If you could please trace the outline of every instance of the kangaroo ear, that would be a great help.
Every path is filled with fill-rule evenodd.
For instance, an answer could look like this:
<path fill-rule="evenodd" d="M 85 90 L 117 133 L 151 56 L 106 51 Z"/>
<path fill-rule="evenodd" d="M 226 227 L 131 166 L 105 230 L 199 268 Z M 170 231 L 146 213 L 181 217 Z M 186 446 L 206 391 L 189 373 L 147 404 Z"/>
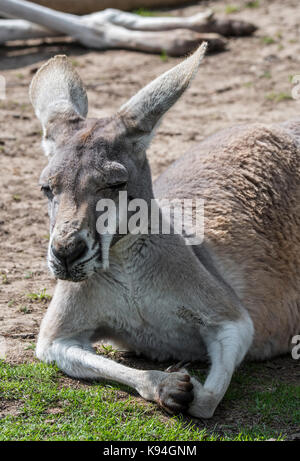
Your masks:
<path fill-rule="evenodd" d="M 162 117 L 172 106 L 179 98 L 187 88 L 194 77 L 207 48 L 207 44 L 203 43 L 194 54 L 178 65 L 165 73 L 153 81 L 141 90 L 119 109 L 118 114 L 126 128 L 128 135 L 133 137 L 135 150 L 139 152 L 145 151 L 149 144 Z"/>
<path fill-rule="evenodd" d="M 35 75 L 30 86 L 29 95 L 36 114 L 42 125 L 44 138 L 44 145 L 47 155 L 51 154 L 51 146 L 55 137 L 55 128 L 61 129 L 65 129 L 75 121 L 86 117 L 88 109 L 87 95 L 80 78 L 73 68 L 67 57 L 63 55 L 57 55 L 42 66 Z"/>

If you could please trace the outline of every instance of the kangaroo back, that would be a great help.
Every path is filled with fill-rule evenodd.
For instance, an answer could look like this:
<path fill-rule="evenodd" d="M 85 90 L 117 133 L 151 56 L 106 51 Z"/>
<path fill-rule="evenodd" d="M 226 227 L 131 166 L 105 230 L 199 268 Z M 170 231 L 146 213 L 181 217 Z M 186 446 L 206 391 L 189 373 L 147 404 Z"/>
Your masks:
<path fill-rule="evenodd" d="M 190 198 L 195 197 L 204 199 L 205 229 L 204 247 L 208 250 L 218 271 L 240 298 L 249 312 L 255 325 L 255 336 L 250 355 L 256 358 L 263 358 L 288 351 L 291 346 L 291 337 L 300 332 L 300 147 L 299 143 L 300 125 L 294 121 L 279 126 L 239 126 L 220 132 L 201 143 L 170 166 L 157 180 L 154 187 L 155 195 L 159 198 Z"/>

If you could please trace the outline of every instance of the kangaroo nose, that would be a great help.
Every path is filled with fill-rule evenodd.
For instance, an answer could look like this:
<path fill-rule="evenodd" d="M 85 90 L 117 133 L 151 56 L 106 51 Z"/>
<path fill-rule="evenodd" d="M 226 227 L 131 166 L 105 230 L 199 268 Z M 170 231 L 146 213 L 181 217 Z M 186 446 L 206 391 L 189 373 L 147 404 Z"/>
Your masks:
<path fill-rule="evenodd" d="M 53 255 L 63 264 L 67 266 L 71 265 L 75 261 L 83 256 L 87 250 L 87 245 L 83 240 L 79 239 L 77 241 L 67 247 L 59 246 L 53 242 L 51 248 Z"/>

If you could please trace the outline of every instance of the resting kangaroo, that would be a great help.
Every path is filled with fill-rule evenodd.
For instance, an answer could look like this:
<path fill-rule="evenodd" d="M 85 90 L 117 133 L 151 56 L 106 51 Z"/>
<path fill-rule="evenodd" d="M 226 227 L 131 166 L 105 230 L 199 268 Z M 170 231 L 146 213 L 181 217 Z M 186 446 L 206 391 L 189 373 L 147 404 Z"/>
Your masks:
<path fill-rule="evenodd" d="M 86 118 L 88 107 L 86 93 L 80 79 L 65 56 L 56 56 L 41 67 L 33 79 L 30 90 L 31 101 L 43 127 L 43 147 L 50 160 L 40 177 L 40 184 L 49 201 L 50 233 L 48 266 L 58 281 L 53 298 L 42 323 L 37 346 L 37 357 L 46 362 L 55 362 L 66 373 L 75 378 L 110 379 L 131 386 L 145 399 L 154 401 L 171 412 L 185 411 L 196 417 L 211 417 L 229 385 L 234 371 L 244 358 L 265 359 L 290 351 L 292 337 L 300 332 L 300 121 L 273 126 L 237 126 L 210 137 L 174 163 L 152 184 L 146 150 L 162 117 L 183 93 L 193 79 L 205 51 L 205 43 L 193 55 L 149 84 L 134 96 L 112 117 L 98 120 Z M 100 199 L 110 198 L 119 206 L 119 190 L 128 192 L 128 199 L 141 198 L 149 204 L 152 198 L 204 198 L 205 234 L 202 245 L 188 245 L 181 234 L 98 234 L 96 227 L 98 217 L 97 204 Z M 93 342 L 106 339 L 152 359 L 182 361 L 167 371 L 133 369 L 96 354 L 92 346 Z M 212 364 L 204 384 L 189 375 L 182 363 L 207 357 Z"/>

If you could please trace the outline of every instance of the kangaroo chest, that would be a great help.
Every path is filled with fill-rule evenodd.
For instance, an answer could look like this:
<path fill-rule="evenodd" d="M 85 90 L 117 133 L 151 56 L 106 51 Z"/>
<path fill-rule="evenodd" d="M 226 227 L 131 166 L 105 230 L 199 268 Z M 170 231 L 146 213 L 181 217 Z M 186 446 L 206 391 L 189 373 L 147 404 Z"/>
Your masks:
<path fill-rule="evenodd" d="M 99 301 L 99 322 L 94 338 L 101 339 L 108 339 L 139 354 L 147 356 L 152 359 L 163 361 L 168 359 L 181 360 L 201 360 L 205 354 L 205 350 L 199 330 L 193 321 L 182 315 L 184 308 L 180 299 L 176 300 L 168 289 L 162 290 L 147 281 L 144 285 L 137 281 L 123 277 L 105 278 L 99 286 L 99 293 L 103 293 Z"/>

